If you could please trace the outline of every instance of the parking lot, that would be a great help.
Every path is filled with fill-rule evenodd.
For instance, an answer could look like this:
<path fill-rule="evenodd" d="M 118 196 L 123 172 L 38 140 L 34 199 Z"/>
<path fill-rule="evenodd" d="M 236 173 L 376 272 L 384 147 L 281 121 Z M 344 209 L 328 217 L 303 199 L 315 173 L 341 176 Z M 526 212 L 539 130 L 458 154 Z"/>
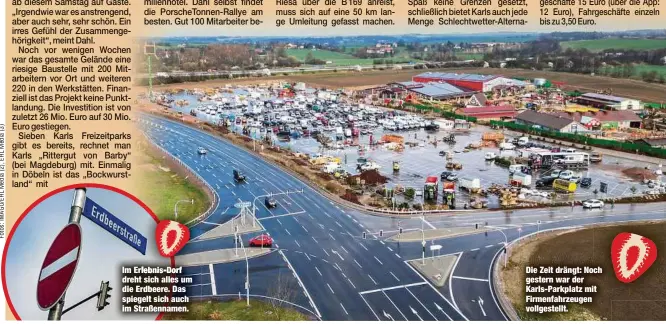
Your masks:
<path fill-rule="evenodd" d="M 307 154 L 322 154 L 339 157 L 345 170 L 353 174 L 358 173 L 356 168 L 359 155 L 358 145 L 369 148 L 362 155 L 380 166 L 379 171 L 389 179 L 388 187 L 398 186 L 411 187 L 421 191 L 427 176 L 439 176 L 444 171 L 452 171 L 446 169 L 447 159 L 440 155 L 440 151 L 453 152 L 453 161 L 462 164 L 462 170 L 455 170 L 459 178 L 479 178 L 482 188 L 488 188 L 493 184 L 506 185 L 509 181 L 509 170 L 483 158 L 486 152 L 491 152 L 503 156 L 517 155 L 516 151 L 501 151 L 497 148 L 484 147 L 480 149 L 464 152 L 464 148 L 470 143 L 480 143 L 483 132 L 489 132 L 490 128 L 477 125 L 467 132 L 456 132 L 456 142 L 452 144 L 442 142 L 443 137 L 449 135 L 451 131 L 441 130 L 433 132 L 420 129 L 405 131 L 388 131 L 379 127 L 373 130 L 371 135 L 361 135 L 353 138 L 355 146 L 346 146 L 342 149 L 324 150 L 314 138 L 308 137 L 293 138 L 289 141 L 274 141 L 277 145 Z M 604 156 L 602 163 L 592 164 L 588 169 L 576 170 L 583 177 L 590 177 L 593 183 L 587 188 L 578 187 L 574 194 L 558 194 L 555 200 L 560 201 L 582 200 L 591 198 L 620 197 L 633 194 L 631 187 L 635 187 L 637 195 L 645 190 L 647 186 L 624 175 L 621 170 L 632 167 L 649 167 L 654 170 L 657 165 L 611 156 Z M 370 136 L 377 142 L 384 134 L 396 134 L 403 135 L 406 143 L 416 143 L 414 147 L 406 145 L 403 151 L 399 152 L 380 146 L 369 147 Z M 191 104 L 181 107 L 173 107 L 177 110 L 186 113 L 196 106 L 196 96 L 181 93 L 178 98 L 186 99 Z M 456 205 L 461 206 L 470 201 L 468 192 L 456 187 Z M 531 188 L 535 188 L 534 183 L 542 176 L 551 174 L 552 170 L 533 170 Z M 210 122 L 217 123 L 221 118 L 205 114 L 199 114 L 197 118 Z M 499 207 L 498 198 L 492 195 L 488 199 L 488 207 Z M 400 172 L 393 173 L 392 166 L 394 161 L 400 162 Z M 527 196 L 528 199 L 537 201 L 550 199 L 537 196 Z M 607 192 L 601 194 L 600 187 L 602 182 L 607 184 Z M 437 195 L 438 203 L 442 202 L 441 184 Z M 251 137 L 260 138 L 263 134 L 254 131 Z M 416 197 L 410 204 L 421 203 L 421 197 Z M 242 126 L 234 125 L 234 131 L 240 132 Z M 396 204 L 402 203 L 403 199 L 400 195 L 396 200 Z M 438 141 L 436 146 L 430 143 L 435 137 Z M 335 140 L 333 133 L 324 133 Z M 539 190 L 547 192 L 551 190 Z"/>

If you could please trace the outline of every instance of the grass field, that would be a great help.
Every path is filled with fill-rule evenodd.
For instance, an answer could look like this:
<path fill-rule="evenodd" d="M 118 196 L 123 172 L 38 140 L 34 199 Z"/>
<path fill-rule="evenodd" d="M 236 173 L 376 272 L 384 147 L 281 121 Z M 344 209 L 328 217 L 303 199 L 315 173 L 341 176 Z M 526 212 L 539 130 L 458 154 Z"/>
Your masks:
<path fill-rule="evenodd" d="M 184 223 L 206 211 L 210 205 L 210 200 L 204 191 L 200 188 L 172 170 L 169 170 L 164 163 L 160 161 L 160 157 L 156 156 L 152 152 L 143 151 L 141 156 L 143 169 L 141 173 L 142 177 L 139 190 L 137 196 L 149 206 L 155 213 L 159 219 L 174 219 L 174 206 L 177 201 L 194 199 L 194 204 L 182 202 L 178 204 L 179 222 Z"/>
<path fill-rule="evenodd" d="M 600 51 L 607 49 L 627 49 L 644 50 L 666 48 L 666 40 L 640 39 L 600 39 L 598 40 L 589 40 L 569 41 L 561 42 L 560 44 L 563 49 L 569 48 L 576 49 L 585 48 L 593 52 Z"/>
<path fill-rule="evenodd" d="M 464 53 L 460 52 L 455 54 L 457 58 L 464 60 L 479 60 L 483 59 L 484 54 L 480 53 Z"/>
<path fill-rule="evenodd" d="M 627 224 L 598 226 L 561 234 L 546 234 L 540 238 L 531 238 L 512 249 L 507 268 L 501 274 L 505 294 L 511 301 L 521 319 L 530 321 L 545 320 L 567 321 L 576 320 L 594 320 L 631 321 L 645 320 L 660 321 L 666 320 L 666 310 L 663 297 L 666 291 L 666 258 L 658 256 L 654 264 L 640 277 L 630 284 L 621 283 L 615 276 L 610 253 L 612 240 L 618 233 L 625 232 L 638 234 L 654 241 L 658 251 L 666 248 L 666 238 L 662 235 L 666 227 L 666 223 L 662 221 Z M 598 289 L 596 293 L 592 293 L 592 302 L 584 305 L 570 304 L 568 313 L 527 313 L 525 306 L 525 269 L 527 265 L 537 267 L 579 266 L 602 267 L 602 273 L 594 275 L 581 275 L 584 279 L 583 286 L 597 285 Z M 533 296 L 551 295 L 551 293 L 544 294 L 532 293 Z"/>
<path fill-rule="evenodd" d="M 201 302 L 189 303 L 189 313 L 179 313 L 165 314 L 163 320 L 203 320 L 226 321 L 230 320 L 239 321 L 304 321 L 309 319 L 305 315 L 289 308 L 275 307 L 269 303 L 255 300 L 250 300 L 250 307 L 247 307 L 245 301 L 232 300 L 234 301 L 218 302 L 219 301 L 206 302 Z"/>
<path fill-rule="evenodd" d="M 666 76 L 666 65 L 651 65 L 642 64 L 638 65 L 635 65 L 635 71 L 634 76 L 640 78 L 641 73 L 644 72 L 656 71 L 659 74 Z M 622 69 L 622 67 L 617 67 L 607 66 L 602 68 L 600 72 L 604 72 L 604 74 L 611 74 L 614 68 Z"/>

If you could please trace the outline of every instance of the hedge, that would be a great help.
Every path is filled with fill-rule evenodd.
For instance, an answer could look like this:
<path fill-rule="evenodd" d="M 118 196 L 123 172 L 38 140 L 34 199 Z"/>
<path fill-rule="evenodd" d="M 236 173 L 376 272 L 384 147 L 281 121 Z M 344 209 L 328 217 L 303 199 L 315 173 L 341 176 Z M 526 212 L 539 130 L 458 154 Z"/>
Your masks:
<path fill-rule="evenodd" d="M 666 158 L 666 149 L 654 148 L 646 144 L 641 144 L 603 139 L 593 138 L 583 135 L 571 133 L 564 133 L 557 131 L 551 131 L 533 128 L 528 125 L 517 124 L 513 122 L 492 121 L 489 123 L 493 126 L 502 127 L 530 134 L 564 140 L 581 144 L 622 151 L 646 155 L 661 158 Z"/>

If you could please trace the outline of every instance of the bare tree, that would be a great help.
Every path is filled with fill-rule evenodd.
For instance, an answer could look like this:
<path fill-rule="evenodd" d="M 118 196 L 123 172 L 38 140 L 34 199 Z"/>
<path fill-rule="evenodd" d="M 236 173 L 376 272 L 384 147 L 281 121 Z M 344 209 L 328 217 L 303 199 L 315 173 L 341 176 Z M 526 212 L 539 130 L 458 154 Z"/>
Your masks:
<path fill-rule="evenodd" d="M 281 310 L 288 305 L 286 305 L 285 301 L 292 302 L 298 291 L 298 287 L 293 280 L 290 280 L 291 276 L 283 276 L 283 272 L 280 272 L 272 285 L 268 289 L 268 296 L 272 297 L 269 301 L 272 307 L 276 317 L 276 320 L 282 320 L 280 317 L 282 313 Z"/>

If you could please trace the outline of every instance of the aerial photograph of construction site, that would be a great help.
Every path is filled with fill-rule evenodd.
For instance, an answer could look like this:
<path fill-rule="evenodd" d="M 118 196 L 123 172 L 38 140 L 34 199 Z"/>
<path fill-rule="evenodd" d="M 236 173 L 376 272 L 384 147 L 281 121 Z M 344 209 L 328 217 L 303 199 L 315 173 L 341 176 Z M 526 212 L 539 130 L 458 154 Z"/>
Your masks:
<path fill-rule="evenodd" d="M 187 295 L 198 299 L 237 302 L 243 298 L 279 304 L 311 320 L 666 320 L 663 304 L 649 302 L 611 307 L 629 288 L 616 281 L 609 253 L 613 235 L 626 231 L 653 238 L 661 249 L 665 242 L 655 234 L 666 215 L 666 182 L 662 181 L 666 150 L 666 31 L 646 31 L 637 50 L 621 32 L 586 39 L 586 32 L 568 36 L 543 34 L 474 36 L 385 36 L 301 38 L 283 39 L 161 38 L 139 68 L 142 72 L 139 123 L 149 141 L 163 152 L 162 159 L 192 175 L 211 199 L 210 208 L 191 222 L 192 240 L 180 255 L 188 274 L 203 276 Z M 570 312 L 530 312 L 525 299 L 525 266 L 561 263 L 564 250 L 576 262 L 605 269 L 597 281 L 602 291 L 590 305 L 573 305 Z M 631 295 L 625 299 L 659 300 L 649 287 L 664 280 L 664 260 L 659 258 L 638 285 L 645 297 Z M 247 241 L 253 257 L 233 255 L 221 259 L 212 252 L 237 248 L 237 241 Z M 587 260 L 583 243 L 596 231 L 599 241 L 588 249 L 602 251 Z M 548 246 L 562 246 L 559 257 L 547 256 Z M 276 275 L 285 281 L 284 287 L 274 288 Z M 215 274 L 230 273 L 234 273 L 216 282 Z M 215 319 L 205 314 L 196 319 Z"/>

